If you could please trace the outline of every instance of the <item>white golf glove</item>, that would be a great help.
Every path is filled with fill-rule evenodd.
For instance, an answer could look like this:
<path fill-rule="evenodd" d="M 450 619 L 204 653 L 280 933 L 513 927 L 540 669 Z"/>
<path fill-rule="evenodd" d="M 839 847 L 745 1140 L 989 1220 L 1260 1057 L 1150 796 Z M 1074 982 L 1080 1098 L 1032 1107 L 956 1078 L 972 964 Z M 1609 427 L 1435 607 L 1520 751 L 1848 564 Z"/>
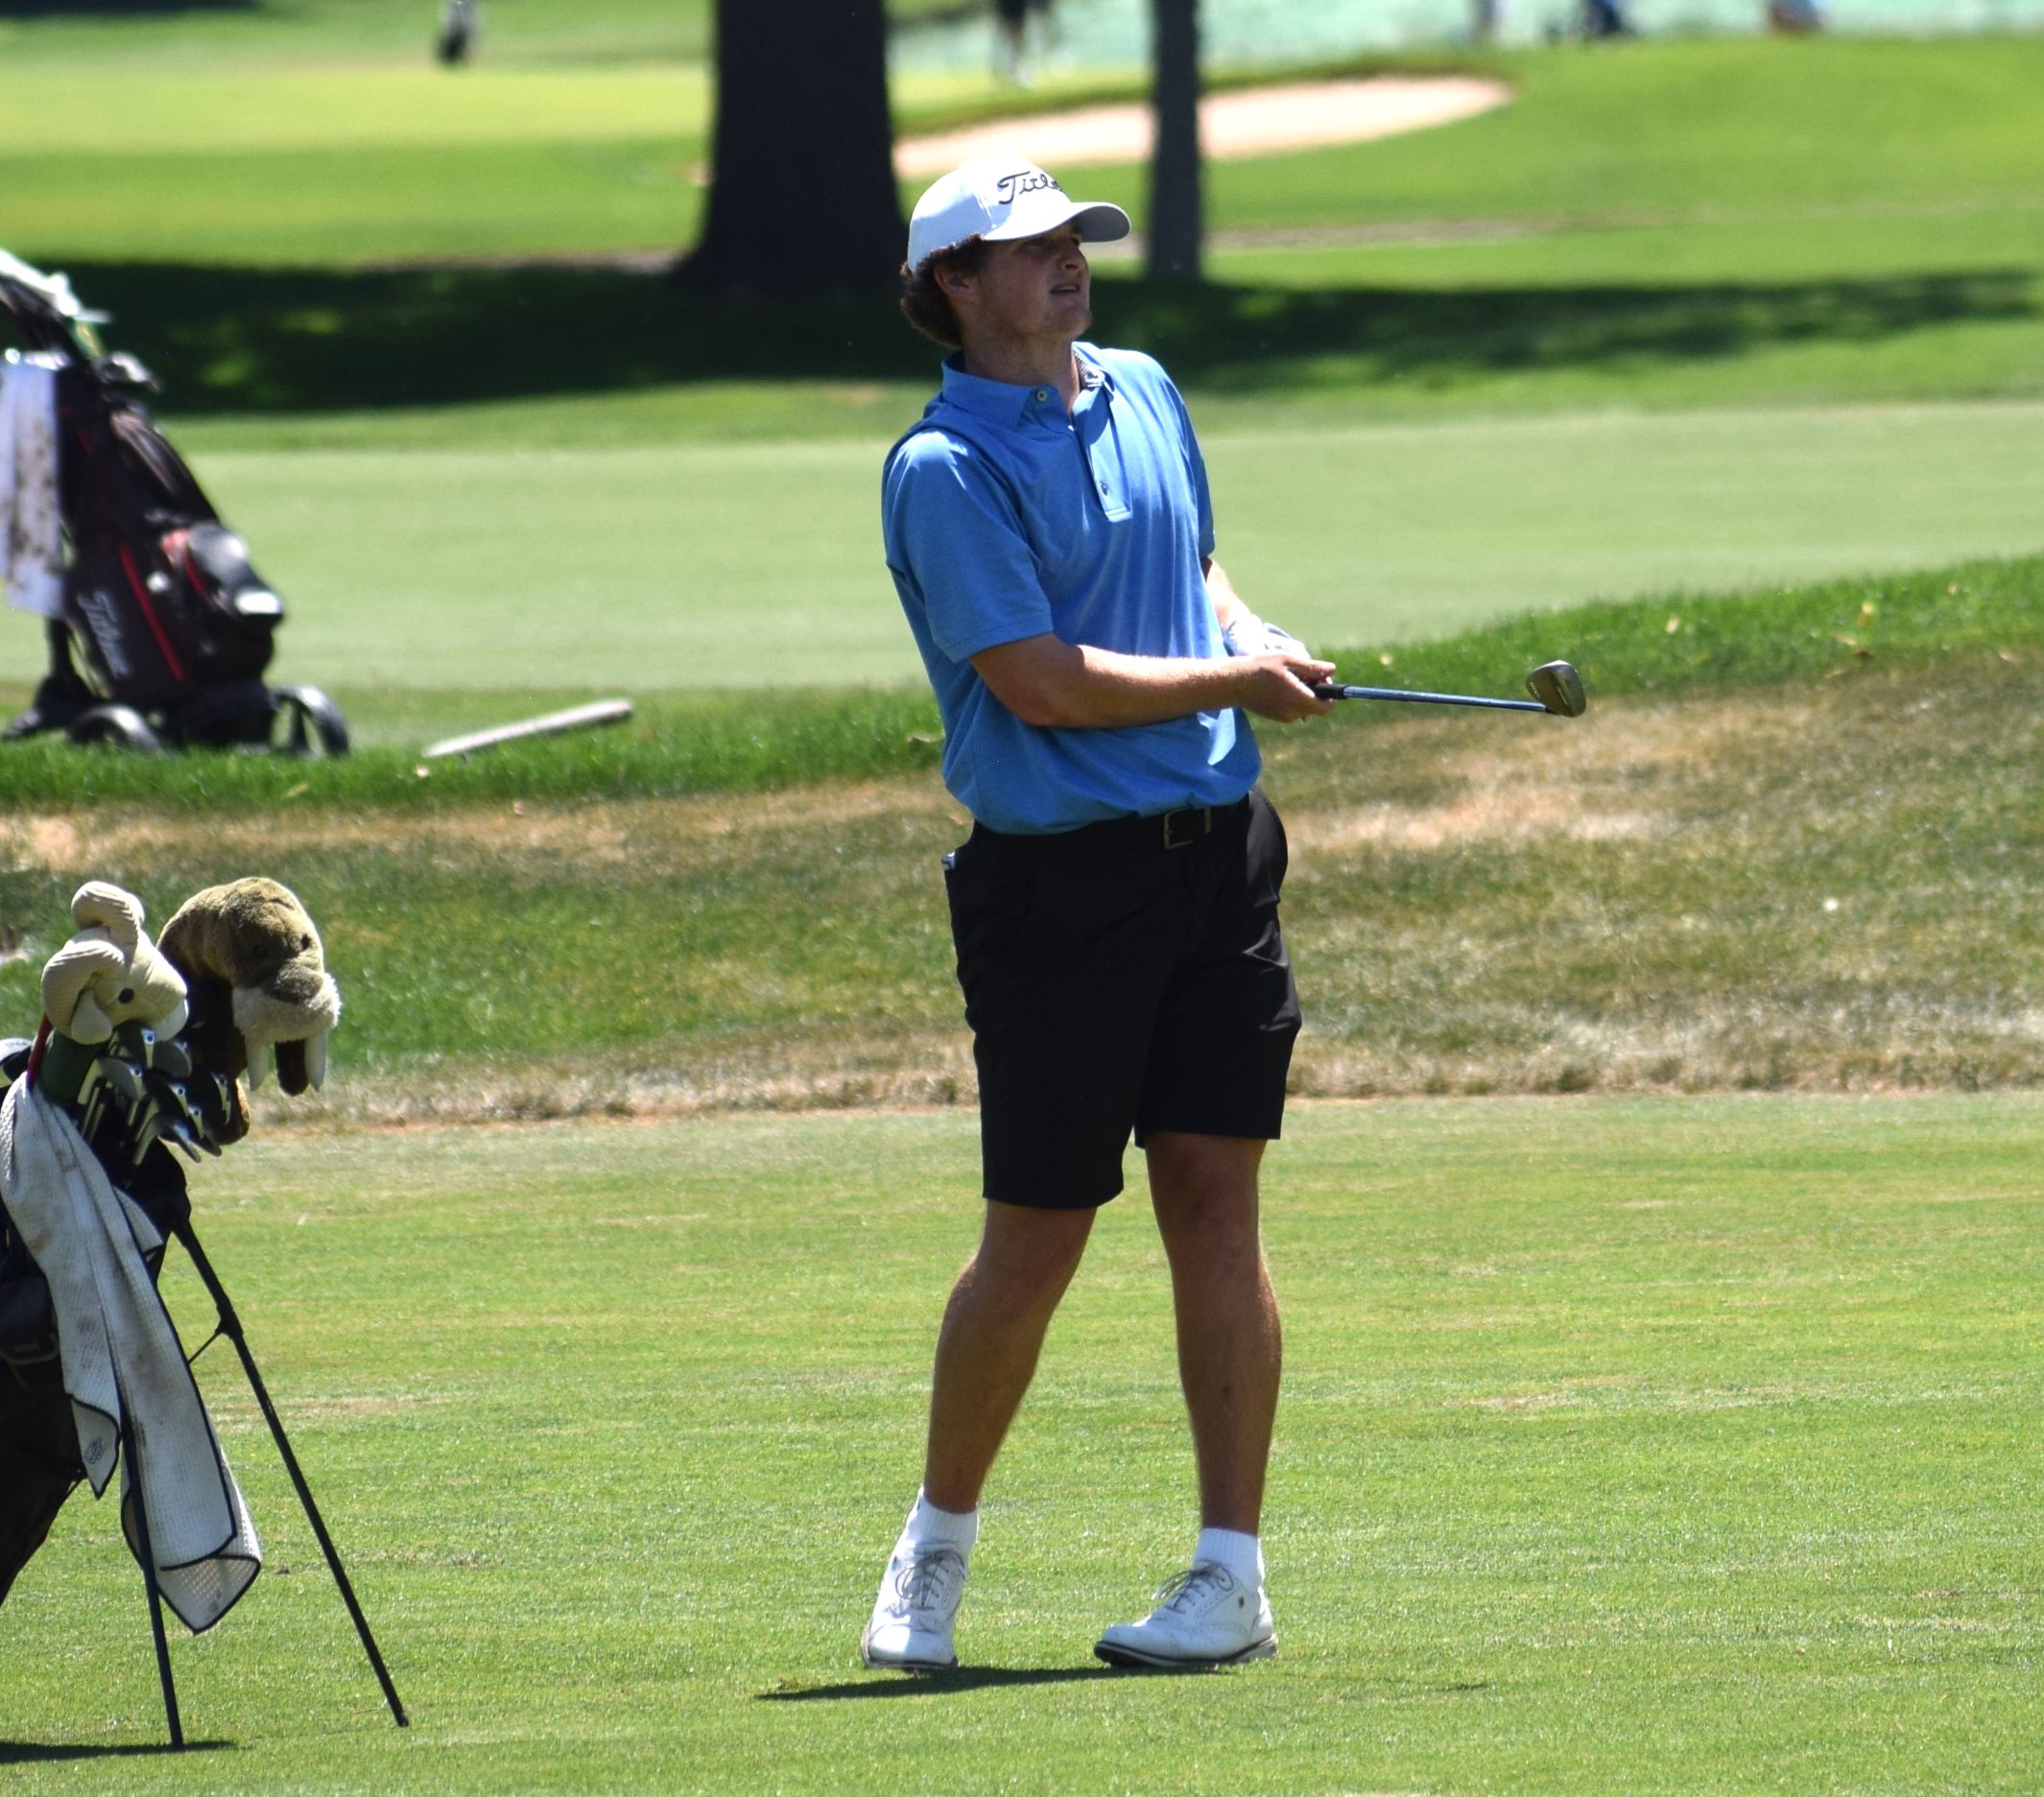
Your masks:
<path fill-rule="evenodd" d="M 1280 652 L 1307 656 L 1311 653 L 1303 643 L 1288 631 L 1256 616 L 1242 606 L 1234 618 L 1223 630 L 1224 642 L 1230 655 L 1237 657 L 1269 652 Z"/>

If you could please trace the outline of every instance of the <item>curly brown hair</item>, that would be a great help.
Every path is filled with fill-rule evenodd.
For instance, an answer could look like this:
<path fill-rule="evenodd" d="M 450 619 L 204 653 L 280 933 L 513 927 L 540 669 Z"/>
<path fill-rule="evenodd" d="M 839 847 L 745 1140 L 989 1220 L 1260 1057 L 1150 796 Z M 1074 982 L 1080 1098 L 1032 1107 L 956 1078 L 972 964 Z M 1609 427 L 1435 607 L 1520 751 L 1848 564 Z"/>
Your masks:
<path fill-rule="evenodd" d="M 949 350 L 962 347 L 962 334 L 954 308 L 937 277 L 939 270 L 956 270 L 969 274 L 978 272 L 991 249 L 986 239 L 976 234 L 952 247 L 933 253 L 915 269 L 904 264 L 900 272 L 903 291 L 899 304 L 902 315 L 915 330 Z"/>

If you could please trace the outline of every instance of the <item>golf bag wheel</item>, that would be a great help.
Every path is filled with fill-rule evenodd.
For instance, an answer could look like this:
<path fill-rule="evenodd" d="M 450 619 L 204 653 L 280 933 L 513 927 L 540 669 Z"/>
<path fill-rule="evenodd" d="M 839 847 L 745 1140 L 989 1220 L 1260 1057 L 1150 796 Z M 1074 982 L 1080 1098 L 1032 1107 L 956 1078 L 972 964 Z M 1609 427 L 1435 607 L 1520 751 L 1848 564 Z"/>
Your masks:
<path fill-rule="evenodd" d="M 165 747 L 160 738 L 139 712 L 129 706 L 120 704 L 94 705 L 80 713 L 67 726 L 67 735 L 72 742 L 82 745 L 105 744 L 140 752 L 159 752 Z"/>
<path fill-rule="evenodd" d="M 45 628 L 52 665 L 36 686 L 29 706 L 6 726 L 5 740 L 17 740 L 44 732 L 66 731 L 80 714 L 97 702 L 97 697 L 72 666 L 69 629 L 60 620 L 50 620 Z"/>
<path fill-rule="evenodd" d="M 315 686 L 282 686 L 273 693 L 276 707 L 272 745 L 283 752 L 303 757 L 342 757 L 349 753 L 349 736 L 344 716 L 328 696 Z"/>

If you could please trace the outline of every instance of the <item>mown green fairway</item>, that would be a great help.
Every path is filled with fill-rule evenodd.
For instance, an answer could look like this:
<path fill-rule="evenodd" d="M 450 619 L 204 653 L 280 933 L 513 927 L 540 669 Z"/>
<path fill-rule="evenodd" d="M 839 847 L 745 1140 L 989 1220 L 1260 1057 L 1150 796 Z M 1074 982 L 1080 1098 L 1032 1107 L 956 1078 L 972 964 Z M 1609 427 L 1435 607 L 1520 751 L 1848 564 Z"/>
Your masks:
<path fill-rule="evenodd" d="M 920 672 L 881 556 L 877 505 L 879 441 L 598 450 L 209 452 L 195 458 L 202 475 L 292 606 L 276 671 L 347 695 L 368 688 L 611 688 L 638 696 L 677 688 L 911 681 Z M 1439 636 L 1517 613 L 1589 599 L 1725 589 L 1928 565 L 1969 554 L 2020 554 L 2044 545 L 2044 406 L 1992 403 L 1533 418 L 1208 434 L 1224 558 L 1243 590 L 1295 630 L 1326 647 Z M 39 657 L 35 620 L 0 614 L 0 651 L 24 670 Z"/>
<path fill-rule="evenodd" d="M 820 685 L 913 679 L 920 672 L 881 557 L 877 494 L 882 442 L 560 451 L 207 453 L 198 466 L 294 608 L 278 670 L 330 687 L 614 687 L 630 694 L 691 686 Z M 1532 608 L 1657 592 L 1715 590 L 1929 565 L 1968 554 L 2021 554 L 2044 545 L 2044 406 L 2022 403 L 1586 416 L 1209 434 L 1223 558 L 1246 594 L 1314 643 L 1335 646 L 1443 635 Z M 12 616 L 5 636 L 33 655 L 34 622 Z"/>
<path fill-rule="evenodd" d="M 1184 1555 L 1192 1521 L 1160 1255 L 1138 1197 L 1105 1215 L 989 1498 L 960 1642 L 971 1671 L 919 1682 L 858 1671 L 855 1638 L 915 1472 L 935 1308 L 975 1227 L 973 1123 L 961 1113 L 258 1140 L 196 1176 L 201 1230 L 238 1302 L 416 1721 L 393 1731 L 225 1350 L 201 1362 L 272 1553 L 271 1572 L 212 1637 L 174 1647 L 194 1755 L 178 1762 L 136 1752 L 161 1736 L 140 1592 L 106 1507 L 76 1500 L 0 1617 L 10 1678 L 0 1760 L 19 1791 L 1343 1792 L 2029 1791 L 2044 1740 L 2034 1545 L 2042 1107 L 2032 1098 L 1925 1101 L 1471 1102 L 1302 1108 L 1272 1163 L 1267 1227 L 1290 1340 L 1268 1534 L 1282 1657 L 1241 1673 L 1180 1680 L 1106 1675 L 1088 1647 Z M 188 1334 L 203 1334 L 203 1296 L 180 1266 L 169 1289 Z"/>
<path fill-rule="evenodd" d="M 26 8 L 24 17 L 0 20 L 0 48 L 12 63 L 38 74 L 88 56 L 115 71 L 176 72 L 227 68 L 260 75 L 320 63 L 345 62 L 362 71 L 425 64 L 437 10 L 405 0 L 197 0 L 195 4 L 136 13 L 89 7 Z M 708 44 L 711 0 L 511 0 L 484 11 L 481 50 L 463 76 L 500 67 L 613 64 L 629 60 L 702 59 Z M 887 0 L 888 13 L 898 21 L 942 10 L 946 0 Z"/>

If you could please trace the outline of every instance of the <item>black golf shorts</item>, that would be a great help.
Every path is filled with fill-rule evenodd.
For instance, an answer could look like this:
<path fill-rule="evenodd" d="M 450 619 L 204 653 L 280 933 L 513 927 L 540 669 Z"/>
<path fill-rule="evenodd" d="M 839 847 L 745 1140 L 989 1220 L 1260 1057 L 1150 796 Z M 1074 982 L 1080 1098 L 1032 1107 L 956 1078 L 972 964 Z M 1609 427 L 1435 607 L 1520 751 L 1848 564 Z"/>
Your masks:
<path fill-rule="evenodd" d="M 1233 806 L 1111 821 L 1053 837 L 1004 836 L 980 827 L 944 863 L 953 933 L 979 1079 L 986 1197 L 1034 1208 L 1092 1208 L 1123 1190 L 1122 1160 L 1129 1141 L 1165 1130 L 1270 1141 L 1280 1134 L 1286 1078 L 1301 1015 L 1277 913 L 1288 851 L 1280 819 L 1259 792 Z"/>

